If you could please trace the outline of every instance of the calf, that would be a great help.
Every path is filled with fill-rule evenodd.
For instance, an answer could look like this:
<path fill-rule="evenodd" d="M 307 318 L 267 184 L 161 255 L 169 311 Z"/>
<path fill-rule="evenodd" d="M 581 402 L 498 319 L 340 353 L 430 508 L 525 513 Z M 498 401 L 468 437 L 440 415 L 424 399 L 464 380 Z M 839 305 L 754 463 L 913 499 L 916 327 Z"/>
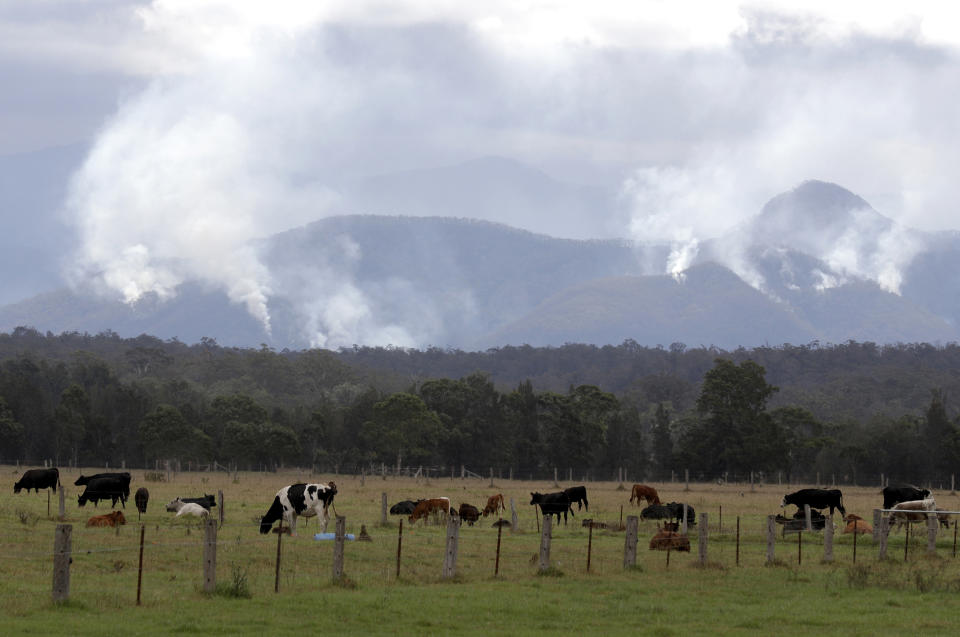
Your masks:
<path fill-rule="evenodd" d="M 15 482 L 14 487 L 14 493 L 17 494 L 23 489 L 29 490 L 34 489 L 36 493 L 41 489 L 51 488 L 55 494 L 59 481 L 59 472 L 57 468 L 50 468 L 46 469 L 32 469 L 25 472 L 19 481 Z"/>
<path fill-rule="evenodd" d="M 86 524 L 87 527 L 114 527 L 127 524 L 125 518 L 121 511 L 115 511 L 111 513 L 103 515 L 95 516 L 89 518 Z"/>
<path fill-rule="evenodd" d="M 929 498 L 928 499 L 918 500 L 898 503 L 894 505 L 888 519 L 891 530 L 899 528 L 912 521 L 919 521 L 928 519 L 930 513 L 936 509 L 935 499 Z"/>
<path fill-rule="evenodd" d="M 641 500 L 645 500 L 648 505 L 654 505 L 661 504 L 661 501 L 655 488 L 641 484 L 634 484 L 631 491 L 630 503 L 634 503 L 639 506 Z"/>
<path fill-rule="evenodd" d="M 482 515 L 485 517 L 491 514 L 497 514 L 498 511 L 505 511 L 505 508 L 503 494 L 497 494 L 489 497 L 486 505 L 483 510 Z"/>
<path fill-rule="evenodd" d="M 688 537 L 680 534 L 672 530 L 662 529 L 650 540 L 649 547 L 650 550 L 669 550 L 690 552 L 690 542 Z"/>
<path fill-rule="evenodd" d="M 849 514 L 843 518 L 846 525 L 843 531 L 843 534 L 873 534 L 873 527 L 860 517 L 854 514 Z"/>
<path fill-rule="evenodd" d="M 461 503 L 458 513 L 462 521 L 466 521 L 471 526 L 480 519 L 481 513 L 478 508 L 466 503 Z"/>

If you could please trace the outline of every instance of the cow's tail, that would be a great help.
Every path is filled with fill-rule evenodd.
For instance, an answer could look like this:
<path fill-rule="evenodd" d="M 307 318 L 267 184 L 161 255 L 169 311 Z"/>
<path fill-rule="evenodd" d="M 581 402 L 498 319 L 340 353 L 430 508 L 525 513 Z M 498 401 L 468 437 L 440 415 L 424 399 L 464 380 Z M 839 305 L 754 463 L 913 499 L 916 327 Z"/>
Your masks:
<path fill-rule="evenodd" d="M 283 514 L 283 507 L 278 496 L 277 495 L 267 512 L 262 518 L 260 524 L 260 534 L 268 534 L 273 525 L 273 523 L 282 518 Z"/>
<path fill-rule="evenodd" d="M 838 511 L 839 510 L 841 514 L 841 516 L 846 516 L 845 507 L 844 509 L 843 503 L 843 499 L 842 492 L 839 499 Z"/>

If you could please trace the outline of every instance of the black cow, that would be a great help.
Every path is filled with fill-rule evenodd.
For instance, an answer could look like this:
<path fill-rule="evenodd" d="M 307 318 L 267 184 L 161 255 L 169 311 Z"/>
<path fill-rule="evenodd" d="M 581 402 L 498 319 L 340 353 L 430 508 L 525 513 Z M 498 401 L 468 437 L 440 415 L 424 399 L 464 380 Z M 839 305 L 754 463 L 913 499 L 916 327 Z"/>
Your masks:
<path fill-rule="evenodd" d="M 184 503 L 195 503 L 203 507 L 208 511 L 212 508 L 216 506 L 216 496 L 209 494 L 205 494 L 203 497 L 187 498 L 180 497 L 179 499 Z"/>
<path fill-rule="evenodd" d="M 476 507 L 467 503 L 461 503 L 458 514 L 462 521 L 466 521 L 471 526 L 478 520 L 481 514 L 480 510 Z"/>
<path fill-rule="evenodd" d="M 667 504 L 651 505 L 643 509 L 640 514 L 640 519 L 660 519 L 681 521 L 683 517 L 683 503 L 672 502 Z M 693 506 L 687 505 L 687 526 L 696 526 L 696 514 Z"/>
<path fill-rule="evenodd" d="M 801 490 L 785 495 L 780 506 L 784 507 L 790 504 L 796 505 L 799 511 L 803 511 L 805 505 L 809 505 L 813 509 L 820 509 L 829 508 L 831 516 L 836 508 L 842 515 L 846 515 L 845 509 L 842 504 L 842 492 L 838 489 L 801 489 Z"/>
<path fill-rule="evenodd" d="M 541 512 L 545 518 L 550 515 L 556 515 L 558 524 L 562 513 L 565 525 L 567 522 L 567 512 L 574 516 L 570 498 L 566 492 L 560 492 L 544 494 L 536 492 L 532 492 L 530 505 L 539 505 Z"/>
<path fill-rule="evenodd" d="M 89 485 L 92 481 L 102 479 L 116 479 L 124 482 L 122 502 L 125 508 L 125 502 L 130 498 L 130 488 L 131 474 L 128 472 L 107 472 L 96 474 L 89 476 L 80 475 L 74 483 L 77 486 L 82 486 Z M 96 506 L 97 500 L 92 500 Z M 113 507 L 116 503 L 116 500 L 113 500 Z M 105 497 L 99 499 L 107 499 Z"/>
<path fill-rule="evenodd" d="M 411 515 L 414 511 L 418 503 L 423 500 L 413 501 L 407 500 L 396 503 L 389 510 L 390 515 Z"/>
<path fill-rule="evenodd" d="M 578 510 L 585 508 L 589 512 L 586 490 L 585 486 L 575 486 L 564 489 L 564 493 L 566 493 L 572 503 L 578 503 Z"/>
<path fill-rule="evenodd" d="M 36 493 L 41 489 L 51 488 L 55 494 L 59 481 L 59 472 L 57 468 L 50 468 L 48 469 L 32 469 L 25 472 L 19 481 L 15 482 L 14 487 L 14 494 L 18 493 L 23 489 L 29 490 L 34 489 Z"/>
<path fill-rule="evenodd" d="M 883 497 L 883 509 L 890 509 L 896 504 L 909 501 L 922 500 L 929 498 L 930 492 L 928 489 L 920 489 L 911 485 L 886 486 L 882 491 Z"/>
<path fill-rule="evenodd" d="M 134 494 L 135 503 L 138 511 L 138 520 L 140 515 L 146 513 L 149 497 L 149 492 L 145 487 L 140 487 Z"/>
<path fill-rule="evenodd" d="M 129 473 L 126 479 L 122 476 L 116 476 L 90 477 L 85 484 L 84 492 L 78 496 L 78 506 L 83 507 L 89 500 L 96 506 L 100 500 L 110 499 L 113 508 L 119 500 L 124 508 L 126 500 L 129 496 Z"/>

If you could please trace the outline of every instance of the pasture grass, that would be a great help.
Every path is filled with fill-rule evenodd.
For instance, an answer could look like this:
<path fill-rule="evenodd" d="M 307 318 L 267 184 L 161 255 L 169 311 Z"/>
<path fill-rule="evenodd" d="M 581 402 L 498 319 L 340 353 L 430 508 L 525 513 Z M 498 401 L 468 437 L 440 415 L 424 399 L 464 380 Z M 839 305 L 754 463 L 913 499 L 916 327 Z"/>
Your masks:
<path fill-rule="evenodd" d="M 296 472 L 223 474 L 179 473 L 168 482 L 145 482 L 143 471 L 133 471 L 133 489 L 146 485 L 152 495 L 146 516 L 142 606 L 135 606 L 140 528 L 132 502 L 124 511 L 129 523 L 119 530 L 84 527 L 87 517 L 110 509 L 78 508 L 73 481 L 81 471 L 61 470 L 67 490 L 67 523 L 74 524 L 70 601 L 58 605 L 51 602 L 53 536 L 57 520 L 47 516 L 46 494 L 0 494 L 0 602 L 3 634 L 265 634 L 287 629 L 342 634 L 538 634 L 568 630 L 650 635 L 812 633 L 874 635 L 911 631 L 929 634 L 956 633 L 960 608 L 960 561 L 952 557 L 953 531 L 940 533 L 937 556 L 927 556 L 925 530 L 912 537 L 908 562 L 903 562 L 904 534 L 891 535 L 884 562 L 869 536 L 858 538 L 857 564 L 852 563 L 852 537 L 836 534 L 833 563 L 824 563 L 821 533 L 802 534 L 802 564 L 797 565 L 797 535 L 777 536 L 775 564 L 766 566 L 766 515 L 778 513 L 781 495 L 799 487 L 698 484 L 654 484 L 665 501 L 685 501 L 709 516 L 708 563 L 698 565 L 696 528 L 690 529 L 691 553 L 666 553 L 646 550 L 656 524 L 641 522 L 637 567 L 623 569 L 624 532 L 593 529 L 590 573 L 586 569 L 588 530 L 579 524 L 586 517 L 616 525 L 621 517 L 637 513 L 616 483 L 587 483 L 591 513 L 581 512 L 566 526 L 554 526 L 550 570 L 542 576 L 536 568 L 540 539 L 528 492 L 553 490 L 549 482 L 467 480 L 364 479 Z M 490 518 L 460 529 L 456 578 L 445 582 L 441 577 L 445 544 L 444 525 L 404 524 L 400 576 L 396 577 L 398 518 L 380 525 L 380 493 L 386 491 L 389 505 L 399 500 L 446 495 L 456 504 L 465 501 L 482 507 L 489 494 L 499 492 L 516 503 L 522 530 L 502 533 L 499 575 L 493 575 L 497 535 Z M 337 482 L 336 512 L 347 517 L 347 532 L 357 534 L 364 523 L 373 541 L 346 543 L 344 581 L 332 579 L 333 542 L 313 540 L 317 522 L 300 519 L 297 537 L 283 537 L 279 593 L 274 593 L 277 535 L 259 535 L 257 522 L 280 487 L 298 481 Z M 163 507 L 175 497 L 218 492 L 225 493 L 225 524 L 218 534 L 216 593 L 202 593 L 202 531 L 196 521 L 175 520 Z M 869 520 L 880 499 L 878 488 L 843 488 L 846 508 Z M 957 496 L 936 492 L 939 507 L 957 510 Z M 737 515 L 741 522 L 740 565 L 735 564 L 735 528 Z M 14 467 L 4 466 L 0 472 L 12 482 L 20 476 Z M 57 496 L 51 496 L 51 513 L 56 516 Z"/>

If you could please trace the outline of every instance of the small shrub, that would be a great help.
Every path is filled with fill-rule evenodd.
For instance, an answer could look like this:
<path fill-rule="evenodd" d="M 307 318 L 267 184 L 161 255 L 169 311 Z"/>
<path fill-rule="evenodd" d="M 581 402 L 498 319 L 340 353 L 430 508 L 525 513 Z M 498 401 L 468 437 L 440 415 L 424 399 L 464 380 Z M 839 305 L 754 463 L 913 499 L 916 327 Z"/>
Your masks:
<path fill-rule="evenodd" d="M 144 480 L 147 482 L 166 482 L 166 475 L 162 472 L 144 472 Z"/>
<path fill-rule="evenodd" d="M 40 517 L 26 510 L 21 509 L 17 509 L 16 514 L 21 524 L 31 526 L 35 526 Z"/>
<path fill-rule="evenodd" d="M 864 565 L 854 565 L 847 568 L 847 584 L 852 588 L 864 588 L 868 585 L 871 569 Z"/>
<path fill-rule="evenodd" d="M 538 570 L 538 575 L 543 576 L 556 577 L 560 577 L 564 576 L 564 572 L 558 568 L 554 566 L 550 566 L 543 570 Z"/>
<path fill-rule="evenodd" d="M 237 599 L 248 599 L 253 596 L 249 588 L 247 573 L 245 569 L 235 565 L 233 566 L 231 578 L 229 582 L 222 582 L 217 584 L 215 594 L 219 596 Z"/>

